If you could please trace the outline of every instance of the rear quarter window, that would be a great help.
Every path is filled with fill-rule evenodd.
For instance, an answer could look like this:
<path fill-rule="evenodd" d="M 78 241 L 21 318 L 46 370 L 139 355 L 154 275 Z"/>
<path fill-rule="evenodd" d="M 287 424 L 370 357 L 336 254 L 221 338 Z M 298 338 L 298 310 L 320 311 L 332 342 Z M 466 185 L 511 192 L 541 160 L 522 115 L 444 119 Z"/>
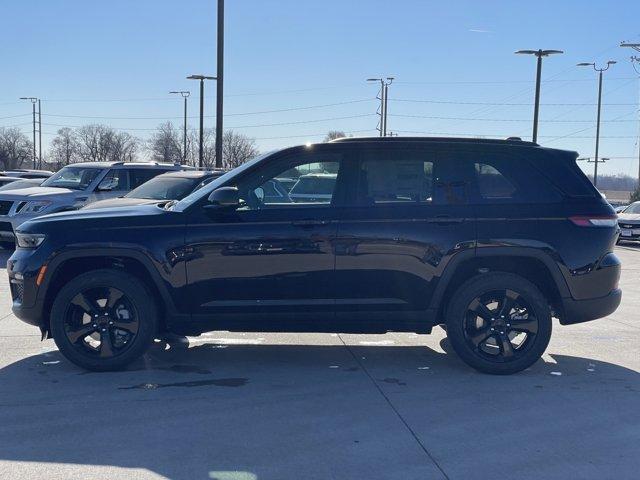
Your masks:
<path fill-rule="evenodd" d="M 559 202 L 562 198 L 559 192 L 531 163 L 527 158 L 518 154 L 497 153 L 493 154 L 486 152 L 473 158 L 473 153 L 464 155 L 473 159 L 474 185 L 472 189 L 476 194 L 472 196 L 474 203 L 551 203 Z"/>

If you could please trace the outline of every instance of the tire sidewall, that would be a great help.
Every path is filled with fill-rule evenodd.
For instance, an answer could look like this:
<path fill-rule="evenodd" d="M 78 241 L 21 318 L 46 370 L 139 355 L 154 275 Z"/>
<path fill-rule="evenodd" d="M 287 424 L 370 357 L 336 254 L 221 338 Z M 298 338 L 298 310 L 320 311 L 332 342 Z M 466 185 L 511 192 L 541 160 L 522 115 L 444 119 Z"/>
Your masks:
<path fill-rule="evenodd" d="M 516 274 L 493 272 L 480 275 L 469 280 L 456 290 L 448 307 L 446 320 L 447 330 L 447 335 L 453 348 L 463 361 L 474 368 L 485 373 L 496 374 L 509 374 L 521 371 L 531 366 L 542 356 L 550 340 L 552 327 L 551 312 L 547 301 L 537 287 L 532 283 Z M 535 344 L 521 357 L 516 360 L 502 363 L 493 362 L 478 355 L 467 342 L 464 333 L 464 323 L 469 304 L 476 298 L 487 292 L 501 289 L 507 289 L 515 291 L 524 298 L 532 310 L 538 321 L 538 332 L 533 340 Z"/>
<path fill-rule="evenodd" d="M 152 342 L 157 329 L 157 317 L 152 295 L 141 281 L 137 278 L 116 270 L 103 269 L 89 272 L 78 276 L 65 285 L 56 296 L 51 309 L 50 322 L 51 333 L 58 348 L 63 355 L 73 363 L 88 370 L 101 371 L 117 370 L 123 368 L 143 354 L 148 348 Z M 88 289 L 99 287 L 114 287 L 124 292 L 133 304 L 139 319 L 139 328 L 131 346 L 123 354 L 110 358 L 101 358 L 83 354 L 77 351 L 66 336 L 64 324 L 65 318 L 70 301 L 80 292 Z"/>

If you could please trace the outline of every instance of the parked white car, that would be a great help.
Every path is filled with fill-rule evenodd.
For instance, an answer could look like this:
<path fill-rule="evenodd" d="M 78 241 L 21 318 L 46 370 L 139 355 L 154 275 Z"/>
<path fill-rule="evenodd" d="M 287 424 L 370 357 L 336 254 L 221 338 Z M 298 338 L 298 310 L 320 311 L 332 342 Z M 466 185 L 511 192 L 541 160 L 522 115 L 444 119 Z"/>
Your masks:
<path fill-rule="evenodd" d="M 66 166 L 48 178 L 39 186 L 17 190 L 0 191 L 0 244 L 5 247 L 12 247 L 15 240 L 14 231 L 19 225 L 28 220 L 45 214 L 78 209 L 87 204 L 99 200 L 121 196 L 161 173 L 189 168 L 181 165 L 153 163 L 115 162 L 87 162 Z"/>

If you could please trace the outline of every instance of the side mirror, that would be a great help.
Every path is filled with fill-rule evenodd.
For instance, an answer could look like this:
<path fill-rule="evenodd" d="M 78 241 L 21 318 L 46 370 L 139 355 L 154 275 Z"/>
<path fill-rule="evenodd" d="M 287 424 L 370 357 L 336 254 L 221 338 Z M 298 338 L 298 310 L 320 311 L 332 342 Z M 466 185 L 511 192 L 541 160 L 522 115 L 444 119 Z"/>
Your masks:
<path fill-rule="evenodd" d="M 238 189 L 235 187 L 220 187 L 212 192 L 208 197 L 209 205 L 205 206 L 208 208 L 226 208 L 239 207 L 240 203 Z"/>
<path fill-rule="evenodd" d="M 264 201 L 265 193 L 263 188 L 261 187 L 259 187 L 255 189 L 254 192 L 256 196 L 260 202 Z"/>
<path fill-rule="evenodd" d="M 110 191 L 117 187 L 118 183 L 118 180 L 114 178 L 108 178 L 110 179 L 105 179 L 101 181 L 97 188 L 98 191 Z"/>

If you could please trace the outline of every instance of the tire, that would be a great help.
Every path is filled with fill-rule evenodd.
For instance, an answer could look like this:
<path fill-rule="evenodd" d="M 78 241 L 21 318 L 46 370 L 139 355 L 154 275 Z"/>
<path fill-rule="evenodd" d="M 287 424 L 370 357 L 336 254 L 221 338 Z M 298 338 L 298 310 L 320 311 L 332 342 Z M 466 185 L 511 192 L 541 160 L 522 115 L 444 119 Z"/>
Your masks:
<path fill-rule="evenodd" d="M 494 272 L 477 276 L 469 280 L 457 289 L 448 305 L 446 317 L 447 335 L 454 350 L 465 363 L 482 372 L 492 374 L 511 374 L 524 370 L 532 365 L 542 356 L 550 340 L 552 328 L 551 311 L 546 299 L 535 285 L 522 277 L 509 273 Z"/>
<path fill-rule="evenodd" d="M 135 277 L 116 270 L 101 269 L 88 272 L 73 279 L 61 289 L 54 300 L 51 311 L 50 324 L 51 333 L 59 350 L 68 360 L 84 369 L 95 371 L 110 371 L 122 369 L 145 353 L 153 341 L 158 327 L 157 312 L 152 294 L 142 281 Z"/>

